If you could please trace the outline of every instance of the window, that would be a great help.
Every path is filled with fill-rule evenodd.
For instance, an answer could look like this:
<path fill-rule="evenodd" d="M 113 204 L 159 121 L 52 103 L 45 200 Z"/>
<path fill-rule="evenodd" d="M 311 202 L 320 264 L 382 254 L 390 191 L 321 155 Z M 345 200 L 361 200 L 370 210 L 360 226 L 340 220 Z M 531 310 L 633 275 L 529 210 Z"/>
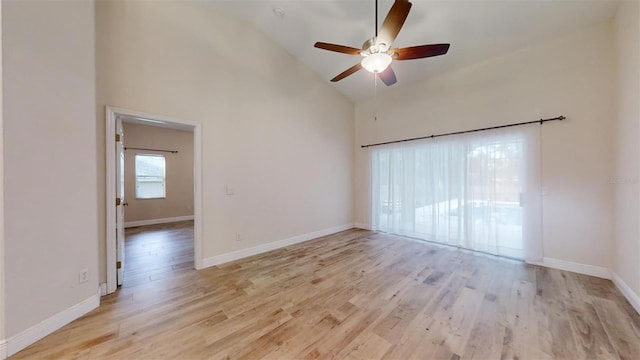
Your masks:
<path fill-rule="evenodd" d="M 383 147 L 372 151 L 372 224 L 375 230 L 413 237 L 499 255 L 536 261 L 541 256 L 541 247 L 539 230 L 540 198 L 539 185 L 537 132 L 533 129 L 526 129 L 485 132 Z"/>
<path fill-rule="evenodd" d="M 161 155 L 147 155 L 135 154 L 135 161 L 136 193 L 136 198 L 142 199 L 166 198 L 165 183 L 165 157 Z"/>

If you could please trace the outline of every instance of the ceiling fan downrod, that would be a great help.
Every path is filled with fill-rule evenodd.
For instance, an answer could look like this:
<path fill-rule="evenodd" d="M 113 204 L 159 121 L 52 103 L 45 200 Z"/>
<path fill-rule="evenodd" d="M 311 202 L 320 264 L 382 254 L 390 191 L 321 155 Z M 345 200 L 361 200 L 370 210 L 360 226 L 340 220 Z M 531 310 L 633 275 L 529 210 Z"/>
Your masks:
<path fill-rule="evenodd" d="M 378 0 L 374 0 L 375 4 L 375 37 L 377 41 L 378 31 Z"/>

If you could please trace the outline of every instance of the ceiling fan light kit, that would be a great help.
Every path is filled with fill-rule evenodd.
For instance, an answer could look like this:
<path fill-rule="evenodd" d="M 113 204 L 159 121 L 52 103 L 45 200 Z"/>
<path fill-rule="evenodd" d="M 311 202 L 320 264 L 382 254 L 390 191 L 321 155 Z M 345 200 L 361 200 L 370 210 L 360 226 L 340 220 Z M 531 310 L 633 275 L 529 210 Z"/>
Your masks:
<path fill-rule="evenodd" d="M 362 67 L 370 72 L 375 73 L 379 73 L 384 71 L 392 62 L 392 58 L 389 54 L 385 53 L 376 53 L 364 57 L 361 62 Z"/>
<path fill-rule="evenodd" d="M 397 82 L 395 74 L 390 65 L 395 60 L 399 61 L 426 58 L 446 54 L 451 44 L 437 44 L 425 45 L 402 48 L 391 48 L 391 45 L 400 31 L 408 15 L 412 5 L 408 0 L 396 0 L 387 15 L 378 34 L 377 25 L 377 0 L 375 0 L 376 16 L 375 36 L 364 43 L 361 49 L 346 46 L 320 42 L 316 42 L 314 47 L 325 50 L 363 57 L 360 63 L 355 65 L 330 80 L 336 82 L 358 71 L 362 68 L 375 74 L 389 87 Z"/>

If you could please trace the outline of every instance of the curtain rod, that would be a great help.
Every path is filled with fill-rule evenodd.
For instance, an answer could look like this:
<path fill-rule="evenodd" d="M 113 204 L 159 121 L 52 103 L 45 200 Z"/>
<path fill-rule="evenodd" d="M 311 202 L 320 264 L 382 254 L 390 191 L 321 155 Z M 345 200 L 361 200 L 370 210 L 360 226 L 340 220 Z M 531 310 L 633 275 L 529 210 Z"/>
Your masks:
<path fill-rule="evenodd" d="M 158 152 L 165 152 L 175 154 L 179 152 L 176 150 L 170 150 L 152 149 L 142 148 L 128 147 L 124 147 L 124 150 L 132 149 L 133 150 L 153 151 Z"/>
<path fill-rule="evenodd" d="M 491 127 L 470 130 L 447 133 L 414 138 L 399 140 L 385 142 L 365 145 L 361 145 L 361 148 L 365 148 L 384 145 L 418 140 L 434 138 L 447 136 L 468 133 L 490 130 L 524 125 L 538 123 L 542 124 L 546 122 L 553 121 L 559 121 L 564 120 L 567 118 L 563 115 L 553 118 L 541 119 L 533 121 L 510 124 Z"/>

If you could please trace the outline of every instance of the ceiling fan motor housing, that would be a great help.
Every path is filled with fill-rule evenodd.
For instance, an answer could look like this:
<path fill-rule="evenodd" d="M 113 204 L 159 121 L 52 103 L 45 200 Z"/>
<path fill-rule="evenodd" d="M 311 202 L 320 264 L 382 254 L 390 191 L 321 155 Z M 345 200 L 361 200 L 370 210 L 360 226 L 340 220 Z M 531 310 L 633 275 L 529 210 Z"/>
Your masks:
<path fill-rule="evenodd" d="M 382 43 L 377 43 L 377 37 L 372 37 L 363 43 L 362 47 L 361 56 L 367 56 L 378 53 L 383 53 L 389 51 L 389 45 Z"/>

